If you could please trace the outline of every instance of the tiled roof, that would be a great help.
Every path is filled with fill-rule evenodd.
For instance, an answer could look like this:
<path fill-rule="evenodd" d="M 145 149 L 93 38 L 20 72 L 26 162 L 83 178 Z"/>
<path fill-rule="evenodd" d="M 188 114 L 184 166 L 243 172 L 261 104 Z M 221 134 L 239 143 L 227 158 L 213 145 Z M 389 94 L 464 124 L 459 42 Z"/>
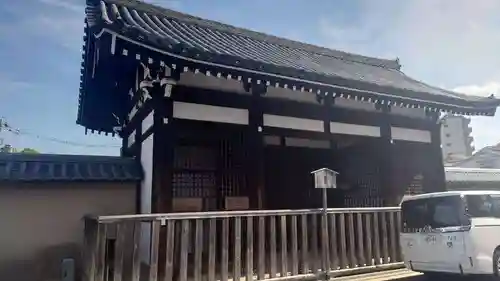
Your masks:
<path fill-rule="evenodd" d="M 99 25 L 103 28 L 114 30 L 125 36 L 172 53 L 204 61 L 239 67 L 250 70 L 304 79 L 311 81 L 375 92 L 406 99 L 442 103 L 470 109 L 494 110 L 500 102 L 495 99 L 467 96 L 428 85 L 407 76 L 399 70 L 400 66 L 398 61 L 373 58 L 329 49 L 289 40 L 196 17 L 134 0 L 88 0 L 87 19 L 90 26 Z"/>
<path fill-rule="evenodd" d="M 120 157 L 104 156 L 64 155 L 44 154 L 0 153 L 0 181 L 139 181 L 142 177 L 142 170 L 139 164 L 133 159 Z"/>
<path fill-rule="evenodd" d="M 500 144 L 493 146 L 489 146 L 482 149 L 472 155 L 468 158 L 450 164 L 450 166 L 461 168 L 479 168 L 496 169 L 500 169 Z"/>
<path fill-rule="evenodd" d="M 399 69 L 401 64 L 396 60 L 392 60 L 369 57 L 340 51 L 286 39 L 246 29 L 236 27 L 219 22 L 201 18 L 139 1 L 121 0 L 106 0 L 100 2 L 99 9 L 106 8 L 98 12 L 105 12 L 107 17 L 106 22 L 110 24 L 117 21 L 150 35 L 163 39 L 163 43 L 180 44 L 214 53 L 229 54 L 263 62 L 269 61 L 288 66 L 303 68 L 302 63 L 312 62 L 314 55 L 318 55 L 318 60 L 341 60 L 394 69 Z M 304 62 L 295 62 L 295 58 L 304 58 Z M 321 65 L 311 65 L 310 70 L 313 70 Z M 172 48 L 165 44 L 165 48 Z"/>

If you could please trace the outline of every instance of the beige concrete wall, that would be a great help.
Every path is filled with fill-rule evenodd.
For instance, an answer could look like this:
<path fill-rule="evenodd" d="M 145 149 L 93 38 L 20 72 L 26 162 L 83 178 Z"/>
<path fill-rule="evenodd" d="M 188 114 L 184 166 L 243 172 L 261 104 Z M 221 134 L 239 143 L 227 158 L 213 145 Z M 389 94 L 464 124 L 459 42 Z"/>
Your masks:
<path fill-rule="evenodd" d="M 135 183 L 52 183 L 10 184 L 0 183 L 0 280 L 57 280 L 60 270 L 61 259 L 68 257 L 76 259 L 78 268 L 81 264 L 81 247 L 83 240 L 83 222 L 82 217 L 87 214 L 111 215 L 116 214 L 131 214 L 135 212 Z"/>

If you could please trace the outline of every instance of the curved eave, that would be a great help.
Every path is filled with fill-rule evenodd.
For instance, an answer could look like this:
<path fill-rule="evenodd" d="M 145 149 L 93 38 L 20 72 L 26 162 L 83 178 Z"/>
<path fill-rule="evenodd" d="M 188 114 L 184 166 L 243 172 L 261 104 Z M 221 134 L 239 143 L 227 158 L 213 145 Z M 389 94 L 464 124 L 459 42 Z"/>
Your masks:
<path fill-rule="evenodd" d="M 122 39 L 168 56 L 209 67 L 222 68 L 228 71 L 246 72 L 250 75 L 268 76 L 269 80 L 281 79 L 285 81 L 282 86 L 286 85 L 291 89 L 295 83 L 298 89 L 306 84 L 313 89 L 329 89 L 334 92 L 336 91 L 350 93 L 355 96 L 364 96 L 373 100 L 383 99 L 396 106 L 407 107 L 431 107 L 443 112 L 467 115 L 482 115 L 493 116 L 500 103 L 500 99 L 471 97 L 472 98 L 454 98 L 447 96 L 439 96 L 425 92 L 419 92 L 403 89 L 381 86 L 360 81 L 349 80 L 338 77 L 325 76 L 292 68 L 278 66 L 244 59 L 235 56 L 211 54 L 193 48 L 189 48 L 182 44 L 168 44 L 172 49 L 164 50 L 165 42 L 156 38 L 144 37 L 143 33 L 130 26 L 123 26 L 115 23 L 99 25 L 102 29 L 97 35 L 107 32 L 114 34 Z"/>
<path fill-rule="evenodd" d="M 82 55 L 82 59 L 80 73 L 80 83 L 79 87 L 78 106 L 78 110 L 76 124 L 82 125 L 83 114 L 82 109 L 83 111 L 83 102 L 85 98 L 85 89 L 86 87 L 85 82 L 87 78 L 85 72 L 87 67 L 87 59 L 88 53 L 87 49 L 89 45 L 88 40 L 89 42 L 89 29 L 88 24 L 86 19 L 85 21 L 84 33 L 83 40 Z"/>

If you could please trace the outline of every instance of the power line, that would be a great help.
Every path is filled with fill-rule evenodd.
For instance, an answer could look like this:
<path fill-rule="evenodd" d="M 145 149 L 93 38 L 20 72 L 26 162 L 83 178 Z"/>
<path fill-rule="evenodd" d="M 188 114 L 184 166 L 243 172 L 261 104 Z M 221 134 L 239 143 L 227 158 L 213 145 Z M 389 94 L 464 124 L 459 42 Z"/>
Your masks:
<path fill-rule="evenodd" d="M 87 144 L 78 142 L 70 141 L 52 137 L 44 136 L 37 134 L 28 132 L 11 126 L 2 118 L 0 118 L 0 131 L 1 133 L 3 128 L 3 130 L 11 133 L 17 135 L 21 135 L 33 137 L 42 140 L 54 142 L 67 145 L 83 147 L 92 148 L 118 148 L 122 147 L 118 145 L 108 145 L 102 144 L 104 145 L 94 144 Z M 0 137 L 0 143 L 4 140 Z"/>

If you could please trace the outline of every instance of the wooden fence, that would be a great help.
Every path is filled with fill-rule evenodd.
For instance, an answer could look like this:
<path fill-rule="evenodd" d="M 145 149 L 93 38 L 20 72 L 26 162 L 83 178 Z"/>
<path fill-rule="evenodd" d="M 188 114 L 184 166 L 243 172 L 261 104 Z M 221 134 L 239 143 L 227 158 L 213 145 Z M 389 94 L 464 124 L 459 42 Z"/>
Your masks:
<path fill-rule="evenodd" d="M 345 271 L 381 267 L 388 265 L 401 264 L 401 256 L 399 248 L 400 208 L 351 208 L 347 209 L 329 209 L 325 215 L 320 209 L 304 210 L 249 211 L 163 214 L 89 217 L 85 219 L 85 259 L 84 278 L 89 281 L 118 280 L 179 281 L 198 280 L 284 280 L 313 278 L 322 273 L 334 274 Z"/>

